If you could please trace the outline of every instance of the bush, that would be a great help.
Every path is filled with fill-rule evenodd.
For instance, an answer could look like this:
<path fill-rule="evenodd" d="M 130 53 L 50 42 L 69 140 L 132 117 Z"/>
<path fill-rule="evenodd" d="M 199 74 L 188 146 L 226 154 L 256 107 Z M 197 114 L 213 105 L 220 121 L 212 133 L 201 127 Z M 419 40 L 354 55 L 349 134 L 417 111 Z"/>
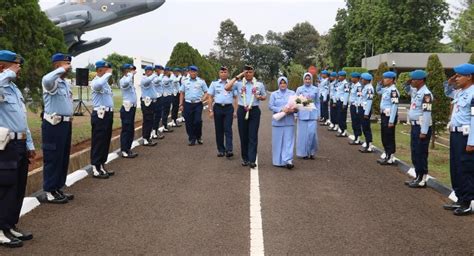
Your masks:
<path fill-rule="evenodd" d="M 400 73 L 396 82 L 397 89 L 399 90 L 400 94 L 400 99 L 403 100 L 408 100 L 410 97 L 411 96 L 407 94 L 404 89 L 404 85 L 410 78 L 410 72 L 402 72 L 404 73 Z"/>
<path fill-rule="evenodd" d="M 297 91 L 296 90 L 297 88 L 303 84 L 303 76 L 305 72 L 306 74 L 306 70 L 302 65 L 298 64 L 292 63 L 289 66 L 283 69 L 283 74 L 288 78 L 289 82 L 289 89 Z"/>
<path fill-rule="evenodd" d="M 359 67 L 344 67 L 342 70 L 346 72 L 347 72 L 347 78 L 350 79 L 351 77 L 351 73 L 353 72 L 357 72 L 362 74 L 363 73 L 367 72 L 369 71 L 365 68 Z"/>

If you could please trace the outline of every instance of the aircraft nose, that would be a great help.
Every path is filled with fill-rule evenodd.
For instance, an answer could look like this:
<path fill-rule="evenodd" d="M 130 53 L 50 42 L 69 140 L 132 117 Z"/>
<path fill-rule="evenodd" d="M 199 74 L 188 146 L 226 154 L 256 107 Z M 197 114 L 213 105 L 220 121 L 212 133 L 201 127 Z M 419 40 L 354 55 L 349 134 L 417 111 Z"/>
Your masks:
<path fill-rule="evenodd" d="M 165 0 L 149 0 L 145 1 L 147 2 L 148 9 L 151 10 L 157 9 L 159 7 L 164 4 Z"/>

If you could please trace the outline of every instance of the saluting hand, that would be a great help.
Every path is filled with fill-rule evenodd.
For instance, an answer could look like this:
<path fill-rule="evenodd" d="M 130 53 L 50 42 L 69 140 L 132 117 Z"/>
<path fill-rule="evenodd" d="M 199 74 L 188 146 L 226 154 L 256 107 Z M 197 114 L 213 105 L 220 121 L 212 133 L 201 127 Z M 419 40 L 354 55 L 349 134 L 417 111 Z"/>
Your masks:
<path fill-rule="evenodd" d="M 420 134 L 419 138 L 422 140 L 426 139 L 427 135 L 426 137 L 426 134 Z"/>
<path fill-rule="evenodd" d="M 369 119 L 369 116 L 368 115 L 364 115 L 364 119 Z"/>
<path fill-rule="evenodd" d="M 455 84 L 457 76 L 457 74 L 454 75 L 448 79 L 448 84 Z"/>
<path fill-rule="evenodd" d="M 66 63 L 61 66 L 64 70 L 65 69 L 66 72 L 70 70 L 71 68 L 71 64 L 70 63 Z"/>
<path fill-rule="evenodd" d="M 466 148 L 466 152 L 469 153 L 474 153 L 474 146 L 467 145 Z"/>
<path fill-rule="evenodd" d="M 27 155 L 27 157 L 31 160 L 35 158 L 36 157 L 36 153 L 35 150 L 28 150 Z"/>
<path fill-rule="evenodd" d="M 21 69 L 21 65 L 19 64 L 15 64 L 11 65 L 8 69 L 9 69 L 14 72 L 18 74 L 18 73 Z"/>

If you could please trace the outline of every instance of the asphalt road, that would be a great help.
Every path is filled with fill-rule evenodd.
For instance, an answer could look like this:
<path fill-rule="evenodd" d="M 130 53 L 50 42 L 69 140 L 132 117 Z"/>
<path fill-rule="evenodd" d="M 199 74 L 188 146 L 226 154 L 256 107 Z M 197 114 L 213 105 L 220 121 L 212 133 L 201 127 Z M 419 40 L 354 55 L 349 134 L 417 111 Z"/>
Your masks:
<path fill-rule="evenodd" d="M 20 227 L 32 231 L 36 237 L 22 248 L 13 250 L 0 248 L 0 255 L 133 255 L 142 254 L 165 255 L 246 255 L 250 254 L 250 170 L 240 166 L 238 134 L 234 123 L 235 158 L 231 160 L 216 157 L 213 123 L 204 116 L 204 145 L 188 147 L 184 127 L 177 128 L 154 148 L 137 147 L 139 157 L 133 160 L 121 159 L 112 162 L 108 167 L 116 171 L 116 175 L 108 180 L 85 179 L 68 190 L 76 195 L 76 199 L 66 205 L 42 205 L 21 219 Z M 320 129 L 320 149 L 315 160 L 295 160 L 296 168 L 292 171 L 271 166 L 271 114 L 264 107 L 259 140 L 259 173 L 264 245 L 266 255 L 339 255 L 343 254 L 384 255 L 419 254 L 427 255 L 440 254 L 465 255 L 474 254 L 474 216 L 457 217 L 440 207 L 447 200 L 431 189 L 415 190 L 403 186 L 404 176 L 394 167 L 382 167 L 375 163 L 376 155 L 362 155 L 344 139 L 336 138 L 333 133 Z"/>

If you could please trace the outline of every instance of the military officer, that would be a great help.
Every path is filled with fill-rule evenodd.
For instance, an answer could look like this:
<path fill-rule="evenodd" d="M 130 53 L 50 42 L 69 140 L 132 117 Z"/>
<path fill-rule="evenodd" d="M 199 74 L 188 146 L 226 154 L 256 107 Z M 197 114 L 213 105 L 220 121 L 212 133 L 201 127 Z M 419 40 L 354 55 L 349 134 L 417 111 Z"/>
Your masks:
<path fill-rule="evenodd" d="M 337 113 L 338 125 L 339 127 L 337 137 L 347 137 L 347 112 L 349 97 L 350 89 L 350 85 L 346 79 L 347 73 L 344 71 L 338 71 L 338 79 L 336 99 L 337 99 Z"/>
<path fill-rule="evenodd" d="M 406 181 L 405 184 L 412 188 L 425 188 L 428 174 L 428 153 L 429 145 L 432 133 L 431 126 L 432 125 L 431 110 L 433 100 L 433 96 L 432 94 L 425 84 L 427 75 L 425 71 L 421 70 L 416 70 L 410 73 L 410 78 L 405 85 L 404 89 L 411 97 L 411 103 L 408 115 L 409 122 L 411 126 L 411 156 L 412 162 L 415 168 L 416 176 L 414 180 Z"/>
<path fill-rule="evenodd" d="M 330 82 L 329 87 L 329 91 L 330 103 L 329 101 L 330 109 L 330 123 L 328 129 L 330 131 L 336 131 L 339 129 L 337 123 L 337 100 L 336 96 L 337 92 L 337 82 L 338 84 L 337 76 L 337 72 L 331 72 L 330 75 L 329 80 Z"/>
<path fill-rule="evenodd" d="M 156 75 L 153 76 L 152 84 L 156 93 L 156 102 L 152 105 L 154 105 L 154 110 L 153 108 L 154 115 L 151 136 L 152 139 L 163 139 L 164 135 L 159 131 L 159 126 L 161 119 L 162 121 L 163 107 L 163 90 L 162 83 L 164 67 L 160 65 L 155 65 L 155 71 Z"/>
<path fill-rule="evenodd" d="M 172 124 L 173 127 L 181 127 L 177 120 L 178 119 L 179 107 L 179 97 L 180 99 L 179 91 L 181 84 L 181 83 L 183 79 L 182 72 L 181 68 L 174 68 L 174 77 L 175 75 L 173 82 L 173 95 L 171 104 L 172 104 L 171 114 Z"/>
<path fill-rule="evenodd" d="M 454 210 L 454 214 L 460 216 L 473 214 L 472 203 L 474 199 L 474 64 L 462 64 L 454 68 L 456 74 L 448 80 L 449 88 L 448 92 L 458 90 L 454 94 L 453 109 L 450 122 L 450 168 L 452 187 L 458 199 L 455 203 L 443 206 L 449 210 Z"/>
<path fill-rule="evenodd" d="M 113 95 L 112 90 L 108 82 L 110 77 L 112 76 L 112 65 L 105 61 L 101 60 L 96 62 L 96 68 L 97 76 L 91 81 L 92 95 L 93 111 L 91 115 L 92 132 L 91 141 L 91 162 L 93 170 L 93 178 L 106 179 L 114 175 L 113 171 L 106 170 L 105 166 L 108 156 L 112 133 L 113 117 Z"/>
<path fill-rule="evenodd" d="M 396 161 L 394 155 L 396 151 L 395 132 L 395 128 L 397 123 L 398 117 L 399 92 L 396 87 L 395 82 L 396 77 L 396 73 L 391 71 L 383 73 L 383 88 L 381 83 L 379 82 L 376 88 L 377 93 L 381 96 L 380 108 L 381 114 L 381 133 L 382 143 L 384 148 L 385 154 L 385 158 L 376 161 L 382 165 L 395 165 Z"/>
<path fill-rule="evenodd" d="M 133 65 L 129 64 L 123 64 L 122 69 L 123 77 L 119 80 L 119 85 L 122 92 L 123 103 L 120 111 L 120 115 L 122 126 L 120 139 L 121 145 L 121 156 L 124 158 L 135 158 L 138 154 L 131 151 L 131 147 L 133 142 L 134 137 L 135 123 L 135 118 L 137 103 L 137 98 L 135 88 L 133 82 L 133 78 L 136 73 L 133 69 Z"/>
<path fill-rule="evenodd" d="M 362 145 L 360 138 L 362 134 L 361 119 L 359 114 L 358 116 L 358 112 L 361 106 L 362 92 L 362 86 L 360 83 L 360 78 L 361 74 L 357 72 L 352 72 L 351 74 L 350 97 L 349 101 L 350 105 L 350 112 L 352 123 L 352 127 L 355 137 L 353 141 L 349 142 L 350 145 Z"/>
<path fill-rule="evenodd" d="M 162 104 L 163 108 L 162 119 L 163 128 L 163 132 L 173 132 L 173 130 L 172 129 L 168 127 L 168 117 L 170 113 L 170 110 L 173 98 L 173 93 L 174 89 L 173 84 L 174 78 L 172 77 L 171 68 L 169 67 L 165 67 L 165 70 L 164 75 L 162 80 L 163 92 Z"/>
<path fill-rule="evenodd" d="M 329 90 L 330 88 L 329 73 L 326 69 L 321 72 L 321 81 L 319 85 L 320 91 L 321 96 L 320 94 L 321 107 L 320 105 L 321 113 L 321 121 L 323 126 L 327 126 L 330 124 L 329 113 L 329 97 L 330 95 Z"/>
<path fill-rule="evenodd" d="M 361 76 L 361 83 L 363 87 L 362 92 L 361 102 L 361 106 L 359 109 L 358 113 L 360 116 L 362 128 L 363 133 L 365 138 L 365 142 L 362 147 L 359 151 L 363 153 L 369 153 L 373 152 L 373 147 L 372 142 L 373 140 L 370 120 L 372 113 L 372 108 L 374 93 L 374 89 L 371 83 L 373 77 L 368 73 L 362 73 Z"/>
<path fill-rule="evenodd" d="M 233 156 L 233 134 L 232 127 L 234 116 L 236 116 L 236 99 L 237 95 L 236 91 L 226 91 L 225 86 L 228 82 L 229 71 L 227 67 L 221 66 L 219 73 L 219 79 L 211 83 L 208 93 L 209 97 L 208 102 L 208 106 L 209 116 L 214 119 L 216 139 L 217 151 L 218 151 L 217 156 L 221 157 L 225 156 L 229 158 Z M 225 145 L 224 142 L 224 136 L 225 138 Z"/>
<path fill-rule="evenodd" d="M 143 141 L 144 139 L 143 146 L 155 146 L 158 144 L 152 140 L 151 136 L 152 128 L 153 128 L 154 114 L 156 110 L 157 98 L 157 92 L 156 92 L 152 82 L 158 76 L 155 74 L 153 74 L 153 66 L 149 65 L 145 67 L 145 76 L 142 78 L 140 86 L 141 86 L 141 106 L 143 118 L 142 133 Z"/>
<path fill-rule="evenodd" d="M 63 192 L 68 172 L 69 159 L 71 143 L 73 106 L 72 89 L 70 83 L 64 80 L 71 69 L 71 56 L 63 53 L 57 53 L 52 56 L 52 62 L 55 70 L 45 75 L 42 80 L 44 110 L 42 124 L 43 173 L 43 189 L 46 194 L 45 202 L 52 203 L 66 203 L 70 200 L 73 200 L 74 196 Z"/>
<path fill-rule="evenodd" d="M 264 84 L 256 80 L 254 68 L 250 65 L 246 65 L 243 72 L 235 77 L 227 83 L 225 89 L 228 91 L 236 91 L 238 95 L 238 108 L 237 113 L 239 134 L 241 145 L 242 166 L 248 166 L 253 169 L 257 166 L 256 162 L 258 143 L 258 132 L 260 121 L 261 112 L 259 106 L 261 101 L 265 101 L 267 96 Z"/>
<path fill-rule="evenodd" d="M 23 202 L 27 182 L 29 159 L 33 159 L 36 154 L 31 135 L 28 126 L 27 121 L 25 101 L 18 87 L 13 83 L 20 71 L 23 58 L 16 53 L 6 50 L 0 50 L 0 245 L 8 247 L 21 247 L 24 241 L 33 239 L 33 235 L 28 232 L 19 230 L 16 226 L 18 222 Z"/>

